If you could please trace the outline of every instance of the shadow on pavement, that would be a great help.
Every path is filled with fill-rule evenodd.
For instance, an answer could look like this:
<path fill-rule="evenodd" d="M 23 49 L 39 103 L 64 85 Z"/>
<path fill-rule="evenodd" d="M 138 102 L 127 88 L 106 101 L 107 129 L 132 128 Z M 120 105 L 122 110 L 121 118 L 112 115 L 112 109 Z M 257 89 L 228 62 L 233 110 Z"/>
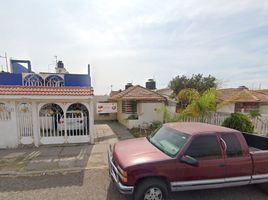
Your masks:
<path fill-rule="evenodd" d="M 115 135 L 108 135 L 110 136 L 106 136 L 98 137 L 95 142 L 99 142 L 108 141 L 106 140 L 117 138 L 117 136 Z"/>
<path fill-rule="evenodd" d="M 55 175 L 51 175 L 24 177 L 1 177 L 0 182 L 0 192 L 21 191 L 33 190 L 49 188 L 54 188 L 70 186 L 76 185 L 77 186 L 82 186 L 83 184 L 84 177 L 84 173 L 82 170 L 81 172 L 69 173 L 65 175 L 61 175 L 59 174 Z M 16 184 L 13 183 L 16 182 Z"/>
<path fill-rule="evenodd" d="M 93 162 L 90 159 L 91 154 L 98 154 L 98 152 L 92 152 L 93 148 L 93 145 L 83 144 L 78 145 L 52 146 L 42 146 L 38 148 L 29 148 L 9 150 L 0 150 L 0 171 L 3 172 L 8 171 L 11 175 L 7 176 L 3 175 L 0 178 L 0 192 L 11 191 L 18 191 L 39 189 L 46 188 L 62 187 L 75 185 L 82 186 L 85 171 L 84 169 Z M 20 175 L 12 175 L 17 173 Z"/>
<path fill-rule="evenodd" d="M 111 180 L 107 190 L 107 195 L 106 200 L 132 200 L 132 196 L 130 195 L 125 195 L 121 194 L 118 192 L 116 187 L 112 181 Z"/>

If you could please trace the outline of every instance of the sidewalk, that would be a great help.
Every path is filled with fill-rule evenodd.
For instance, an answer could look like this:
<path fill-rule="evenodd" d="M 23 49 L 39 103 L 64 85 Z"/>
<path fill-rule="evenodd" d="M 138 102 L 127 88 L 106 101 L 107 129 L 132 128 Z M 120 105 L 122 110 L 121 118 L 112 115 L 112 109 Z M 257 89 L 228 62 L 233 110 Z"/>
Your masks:
<path fill-rule="evenodd" d="M 40 175 L 58 173 L 74 172 L 88 169 L 107 168 L 107 150 L 109 145 L 118 141 L 118 138 L 123 139 L 130 138 L 132 137 L 130 133 L 120 125 L 115 122 L 110 122 L 106 124 L 95 124 L 94 129 L 95 145 L 83 144 L 72 144 L 57 146 L 42 146 L 38 148 L 26 148 L 14 149 L 0 150 L 0 176 L 35 175 Z"/>

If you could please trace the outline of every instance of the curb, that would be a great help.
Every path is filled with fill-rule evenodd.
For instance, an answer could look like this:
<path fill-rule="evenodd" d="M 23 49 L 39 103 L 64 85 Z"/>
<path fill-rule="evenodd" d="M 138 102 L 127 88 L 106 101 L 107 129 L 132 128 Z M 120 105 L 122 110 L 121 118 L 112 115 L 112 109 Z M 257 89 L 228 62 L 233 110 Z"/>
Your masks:
<path fill-rule="evenodd" d="M 108 169 L 108 166 L 104 165 L 103 166 L 89 167 L 84 168 L 82 167 L 76 167 L 64 169 L 47 170 L 33 171 L 20 172 L 16 171 L 8 171 L 0 172 L 0 177 L 10 177 L 27 176 L 38 176 L 51 175 L 60 174 L 75 173 L 84 171 L 89 170 L 104 169 Z"/>

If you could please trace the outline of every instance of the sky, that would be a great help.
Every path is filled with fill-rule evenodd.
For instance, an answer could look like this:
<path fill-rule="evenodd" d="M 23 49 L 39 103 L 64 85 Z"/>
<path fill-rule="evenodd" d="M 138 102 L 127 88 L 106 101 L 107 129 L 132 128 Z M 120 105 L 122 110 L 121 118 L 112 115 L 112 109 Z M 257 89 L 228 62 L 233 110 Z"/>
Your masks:
<path fill-rule="evenodd" d="M 250 88 L 268 88 L 268 0 L 179 0 L 88 0 L 48 0 L 44 1 L 34 0 L 0 0 L 0 56 L 7 52 L 8 56 L 17 59 L 30 59 L 34 72 L 54 72 L 55 56 L 64 62 L 65 66 L 70 73 L 87 73 L 87 63 L 91 65 L 92 84 L 96 94 L 107 94 L 112 90 L 123 89 L 126 83 L 140 84 L 144 86 L 147 79 L 152 78 L 156 80 L 157 89 L 167 87 L 170 80 L 178 75 L 190 75 L 200 73 L 206 76 L 210 74 L 218 79 L 221 87 L 236 87 L 244 85 Z M 5 67 L 5 60 L 0 57 L 0 66 Z"/>

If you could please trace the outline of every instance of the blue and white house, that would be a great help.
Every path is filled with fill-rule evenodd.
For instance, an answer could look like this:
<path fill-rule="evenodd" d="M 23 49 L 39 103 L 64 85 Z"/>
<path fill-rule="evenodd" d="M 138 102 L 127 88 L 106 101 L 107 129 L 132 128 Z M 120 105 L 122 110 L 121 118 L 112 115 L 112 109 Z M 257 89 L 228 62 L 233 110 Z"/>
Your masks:
<path fill-rule="evenodd" d="M 93 142 L 92 130 L 94 121 L 93 116 L 93 89 L 91 85 L 90 66 L 88 66 L 88 74 L 70 74 L 64 67 L 63 62 L 58 61 L 55 73 L 35 73 L 32 71 L 31 62 L 27 60 L 10 60 L 10 72 L 0 72 L 0 148 L 15 148 L 21 145 L 34 145 L 36 146 L 50 144 Z"/>

